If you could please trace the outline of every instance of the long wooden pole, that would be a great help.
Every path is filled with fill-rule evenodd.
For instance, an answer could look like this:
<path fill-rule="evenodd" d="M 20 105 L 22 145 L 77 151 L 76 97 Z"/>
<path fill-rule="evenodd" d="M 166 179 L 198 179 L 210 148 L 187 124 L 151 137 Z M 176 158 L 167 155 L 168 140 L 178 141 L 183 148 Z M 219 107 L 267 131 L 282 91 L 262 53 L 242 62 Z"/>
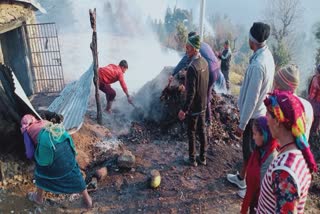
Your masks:
<path fill-rule="evenodd" d="M 203 39 L 204 27 L 204 23 L 205 9 L 206 5 L 205 7 L 206 2 L 205 0 L 201 0 L 200 11 L 200 37 L 202 42 L 204 38 Z"/>
<path fill-rule="evenodd" d="M 99 85 L 98 66 L 98 60 L 97 41 L 96 22 L 96 7 L 92 12 L 91 8 L 89 11 L 91 27 L 93 31 L 92 37 L 92 41 L 90 45 L 91 51 L 92 51 L 93 61 L 93 68 L 94 76 L 93 80 L 95 87 L 95 94 L 97 110 L 97 120 L 98 124 L 102 125 L 102 117 L 101 104 L 99 94 Z"/>

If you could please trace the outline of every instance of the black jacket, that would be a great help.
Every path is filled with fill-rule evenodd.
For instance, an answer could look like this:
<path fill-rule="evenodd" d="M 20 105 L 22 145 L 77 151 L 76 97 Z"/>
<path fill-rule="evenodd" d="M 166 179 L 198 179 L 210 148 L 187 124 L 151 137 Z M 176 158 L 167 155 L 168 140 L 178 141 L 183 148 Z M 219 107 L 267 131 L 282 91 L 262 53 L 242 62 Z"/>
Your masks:
<path fill-rule="evenodd" d="M 222 53 L 219 57 L 220 60 L 221 58 L 221 70 L 225 71 L 230 69 L 231 54 L 230 50 L 226 49 L 224 49 Z"/>
<path fill-rule="evenodd" d="M 203 57 L 198 57 L 192 61 L 187 70 L 187 77 L 186 75 L 187 81 L 186 85 L 187 93 L 186 102 L 184 107 L 183 110 L 184 112 L 188 111 L 189 114 L 192 114 L 199 113 L 206 110 L 207 102 L 208 81 L 209 77 L 208 63 L 207 62 Z"/>

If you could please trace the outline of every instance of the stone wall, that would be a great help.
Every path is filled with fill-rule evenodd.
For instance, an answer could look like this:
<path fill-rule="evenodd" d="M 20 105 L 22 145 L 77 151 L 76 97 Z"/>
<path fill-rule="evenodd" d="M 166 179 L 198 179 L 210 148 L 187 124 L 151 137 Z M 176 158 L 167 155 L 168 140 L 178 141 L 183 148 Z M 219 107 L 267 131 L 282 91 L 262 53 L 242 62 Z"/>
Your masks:
<path fill-rule="evenodd" d="M 18 27 L 24 22 L 29 23 L 27 24 L 35 23 L 35 16 L 34 11 L 31 5 L 29 6 L 24 4 L 18 3 L 11 3 L 13 4 L 5 3 L 0 3 L 0 34 Z"/>
<path fill-rule="evenodd" d="M 33 9 L 31 5 L 27 6 L 29 5 L 18 3 L 11 3 L 13 4 L 5 3 L 0 3 L 0 34 L 2 34 L 9 31 L 21 26 L 23 22 L 26 22 L 27 24 L 31 24 L 36 22 L 35 14 Z M 1 48 L 1 43 L 0 45 L 0 63 L 4 63 L 3 54 Z"/>

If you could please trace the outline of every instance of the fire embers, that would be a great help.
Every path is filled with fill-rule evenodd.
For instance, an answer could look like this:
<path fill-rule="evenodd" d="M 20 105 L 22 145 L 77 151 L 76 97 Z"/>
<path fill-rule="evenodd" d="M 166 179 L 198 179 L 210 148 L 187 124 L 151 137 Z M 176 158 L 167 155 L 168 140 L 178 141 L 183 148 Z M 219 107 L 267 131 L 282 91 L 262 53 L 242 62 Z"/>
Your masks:
<path fill-rule="evenodd" d="M 141 122 L 141 124 L 137 122 L 132 122 L 131 125 L 130 130 L 128 135 L 123 135 L 118 138 L 120 139 L 127 142 L 138 143 L 149 143 L 151 138 L 151 134 L 149 129 L 146 128 L 146 123 L 142 124 Z"/>

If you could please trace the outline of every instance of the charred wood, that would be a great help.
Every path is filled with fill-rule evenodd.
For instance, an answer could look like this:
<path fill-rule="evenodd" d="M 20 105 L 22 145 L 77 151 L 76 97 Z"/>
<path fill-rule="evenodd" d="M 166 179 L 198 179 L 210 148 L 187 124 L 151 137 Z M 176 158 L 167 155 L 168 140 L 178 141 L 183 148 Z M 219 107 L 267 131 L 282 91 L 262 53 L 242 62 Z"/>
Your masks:
<path fill-rule="evenodd" d="M 98 69 L 99 65 L 98 60 L 97 39 L 96 24 L 96 10 L 95 8 L 92 12 L 91 8 L 89 11 L 90 21 L 91 27 L 93 31 L 92 36 L 92 41 L 90 45 L 91 51 L 92 51 L 93 61 L 93 66 L 94 76 L 93 80 L 95 87 L 95 94 L 97 110 L 97 120 L 98 124 L 102 125 L 102 112 L 100 99 L 99 92 L 99 82 Z"/>

